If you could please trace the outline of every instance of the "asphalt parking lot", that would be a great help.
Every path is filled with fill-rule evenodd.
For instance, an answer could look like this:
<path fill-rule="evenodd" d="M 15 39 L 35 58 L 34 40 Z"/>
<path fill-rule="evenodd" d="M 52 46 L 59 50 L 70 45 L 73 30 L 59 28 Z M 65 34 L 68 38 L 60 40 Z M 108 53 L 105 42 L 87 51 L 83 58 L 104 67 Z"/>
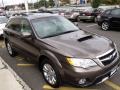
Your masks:
<path fill-rule="evenodd" d="M 31 60 L 20 55 L 19 55 L 15 57 L 14 58 L 9 56 L 7 52 L 4 44 L 2 38 L 0 41 L 0 55 L 11 68 L 13 68 L 13 69 L 23 80 L 23 81 L 27 83 L 30 88 L 32 88 L 32 90 L 120 90 L 120 68 L 117 72 L 113 77 L 105 82 L 98 85 L 90 86 L 91 87 L 80 88 L 69 85 L 65 85 L 57 89 L 52 88 L 46 84 L 35 62 L 32 62 Z M 112 29 L 114 30 L 106 31 L 102 31 L 98 25 L 94 23 L 90 22 L 84 22 L 86 23 L 80 22 L 79 23 L 79 27 L 83 30 L 93 33 L 95 33 L 106 37 L 109 38 L 115 42 L 117 46 L 119 51 L 120 51 L 120 31 L 118 30 Z"/>

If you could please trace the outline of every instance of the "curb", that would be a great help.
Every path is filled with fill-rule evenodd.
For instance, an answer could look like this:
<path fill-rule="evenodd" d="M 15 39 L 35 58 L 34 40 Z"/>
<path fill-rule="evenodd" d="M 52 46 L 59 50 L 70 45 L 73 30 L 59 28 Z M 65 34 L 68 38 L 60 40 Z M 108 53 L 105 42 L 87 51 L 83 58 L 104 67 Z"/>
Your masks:
<path fill-rule="evenodd" d="M 22 87 L 23 90 L 33 90 L 21 79 L 23 78 L 20 78 L 12 68 L 0 57 L 0 59 L 2 63 L 2 64 L 5 66 L 1 69 L 6 68 L 12 73 L 16 80 Z"/>

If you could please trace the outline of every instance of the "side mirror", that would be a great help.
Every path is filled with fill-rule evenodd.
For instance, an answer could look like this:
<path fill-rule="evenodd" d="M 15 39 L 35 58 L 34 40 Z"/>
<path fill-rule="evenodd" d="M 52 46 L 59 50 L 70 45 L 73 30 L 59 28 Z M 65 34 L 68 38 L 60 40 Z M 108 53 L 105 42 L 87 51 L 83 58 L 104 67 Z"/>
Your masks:
<path fill-rule="evenodd" d="M 25 38 L 30 38 L 32 36 L 30 32 L 22 32 L 22 37 Z"/>

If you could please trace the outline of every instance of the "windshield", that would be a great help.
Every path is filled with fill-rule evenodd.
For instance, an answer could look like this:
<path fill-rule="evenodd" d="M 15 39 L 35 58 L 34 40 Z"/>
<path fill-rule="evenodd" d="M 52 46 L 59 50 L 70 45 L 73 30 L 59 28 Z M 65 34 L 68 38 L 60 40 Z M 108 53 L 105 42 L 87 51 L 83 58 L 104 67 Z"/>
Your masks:
<path fill-rule="evenodd" d="M 0 17 L 0 24 L 5 23 L 7 23 L 8 19 L 5 17 Z"/>
<path fill-rule="evenodd" d="M 53 36 L 51 37 L 63 34 L 72 32 L 80 29 L 77 27 L 72 23 L 68 20 L 61 16 L 54 16 L 52 17 L 48 17 L 37 19 L 32 20 L 32 22 L 33 26 L 39 37 L 43 38 L 48 37 L 50 37 Z"/>

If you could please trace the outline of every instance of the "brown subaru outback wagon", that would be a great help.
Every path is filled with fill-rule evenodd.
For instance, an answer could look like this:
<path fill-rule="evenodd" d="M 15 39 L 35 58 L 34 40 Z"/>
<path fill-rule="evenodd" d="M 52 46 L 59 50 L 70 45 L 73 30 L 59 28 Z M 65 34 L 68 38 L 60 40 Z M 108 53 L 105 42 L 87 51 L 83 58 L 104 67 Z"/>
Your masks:
<path fill-rule="evenodd" d="M 75 85 L 80 86 L 82 87 L 100 83 L 106 80 L 112 76 L 114 75 L 114 74 L 117 70 L 119 66 L 120 61 L 119 58 L 119 54 L 116 47 L 115 43 L 108 39 L 102 36 L 97 35 L 83 31 L 81 30 L 72 23 L 66 19 L 64 17 L 45 13 L 44 14 L 34 13 L 25 13 L 27 14 L 23 14 L 11 17 L 6 26 L 4 30 L 4 36 L 6 47 L 10 56 L 15 56 L 17 52 L 24 54 L 25 56 L 34 60 L 38 62 L 39 64 L 40 69 L 46 82 L 53 87 L 58 87 L 64 83 L 62 82 L 68 82 Z"/>

